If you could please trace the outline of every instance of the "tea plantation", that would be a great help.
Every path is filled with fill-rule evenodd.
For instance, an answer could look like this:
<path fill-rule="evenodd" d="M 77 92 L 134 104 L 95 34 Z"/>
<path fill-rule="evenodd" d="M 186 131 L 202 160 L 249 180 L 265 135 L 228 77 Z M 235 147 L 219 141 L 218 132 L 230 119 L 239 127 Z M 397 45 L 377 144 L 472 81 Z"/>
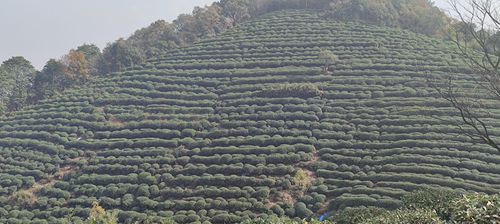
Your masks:
<path fill-rule="evenodd" d="M 282 11 L 269 14 L 186 48 L 181 48 L 122 73 L 106 75 L 87 87 L 68 91 L 64 94 L 0 120 L 0 223 L 61 223 L 70 219 L 85 219 L 95 201 L 108 210 L 116 210 L 121 222 L 131 223 L 170 217 L 178 223 L 206 222 L 217 223 L 236 223 L 273 214 L 292 217 L 316 217 L 348 207 L 369 206 L 396 208 L 401 205 L 400 196 L 422 187 L 457 189 L 463 191 L 494 193 L 500 192 L 500 153 L 486 145 L 474 142 L 462 135 L 454 123 L 459 115 L 431 87 L 428 80 L 450 74 L 459 79 L 465 94 L 474 94 L 481 97 L 450 43 L 405 31 L 353 23 L 339 23 L 324 19 L 315 11 Z M 329 72 L 323 72 L 323 64 L 317 57 L 322 50 L 331 50 L 339 58 Z M 486 121 L 500 128 L 500 115 L 493 115 Z M 483 99 L 486 106 L 500 109 L 500 105 L 488 104 L 488 99 Z"/>

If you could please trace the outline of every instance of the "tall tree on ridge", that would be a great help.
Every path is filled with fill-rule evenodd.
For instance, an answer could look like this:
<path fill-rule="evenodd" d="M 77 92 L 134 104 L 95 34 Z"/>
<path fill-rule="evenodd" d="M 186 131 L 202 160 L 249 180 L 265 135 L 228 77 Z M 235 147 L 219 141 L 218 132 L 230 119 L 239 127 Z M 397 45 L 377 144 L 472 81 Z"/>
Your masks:
<path fill-rule="evenodd" d="M 16 111 L 20 109 L 27 104 L 29 96 L 29 89 L 31 88 L 33 79 L 36 71 L 29 61 L 23 57 L 17 56 L 19 57 L 13 57 L 2 63 L 1 68 L 5 77 L 3 79 L 5 81 L 0 88 L 3 89 L 0 91 L 3 96 L 4 101 L 2 103 L 7 111 Z"/>
<path fill-rule="evenodd" d="M 60 62 L 54 59 L 50 59 L 46 64 L 42 70 L 43 71 L 38 72 L 34 80 L 31 102 L 34 103 L 47 98 L 52 97 L 63 91 L 66 88 L 70 86 L 70 82 L 67 79 L 65 74 L 66 70 L 65 66 Z"/>
<path fill-rule="evenodd" d="M 102 55 L 103 59 L 100 66 L 102 73 L 107 73 L 121 71 L 128 67 L 129 67 L 141 64 L 145 60 L 145 56 L 144 52 L 140 49 L 127 43 L 125 39 L 120 39 L 115 42 L 107 46 L 104 51 Z"/>
<path fill-rule="evenodd" d="M 71 50 L 68 54 L 63 57 L 61 61 L 65 66 L 65 73 L 69 81 L 74 84 L 82 84 L 90 80 L 91 76 L 90 63 L 87 59 L 85 53 L 75 50 Z"/>
<path fill-rule="evenodd" d="M 98 64 L 102 56 L 101 50 L 94 44 L 84 44 L 76 48 L 75 52 L 80 52 L 84 54 L 86 60 L 88 61 L 89 71 L 92 76 L 94 76 L 98 75 L 99 70 L 98 68 Z"/>
<path fill-rule="evenodd" d="M 222 9 L 222 14 L 226 17 L 231 19 L 233 23 L 233 25 L 241 22 L 251 17 L 251 16 L 249 12 L 248 2 L 245 0 L 221 0 L 219 4 L 221 5 Z"/>

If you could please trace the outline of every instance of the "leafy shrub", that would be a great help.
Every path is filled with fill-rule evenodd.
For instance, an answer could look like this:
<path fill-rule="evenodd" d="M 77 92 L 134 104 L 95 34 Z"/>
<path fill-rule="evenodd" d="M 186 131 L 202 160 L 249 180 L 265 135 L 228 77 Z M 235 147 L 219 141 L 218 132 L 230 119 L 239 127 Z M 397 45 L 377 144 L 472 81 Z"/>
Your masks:
<path fill-rule="evenodd" d="M 394 211 L 390 212 L 380 215 L 374 217 L 366 220 L 360 223 L 361 224 L 420 224 L 445 224 L 434 211 L 426 210 L 409 210 L 401 209 Z"/>
<path fill-rule="evenodd" d="M 403 203 L 406 208 L 411 209 L 427 209 L 436 211 L 440 218 L 444 220 L 448 220 L 450 215 L 450 203 L 461 196 L 459 192 L 451 190 L 441 189 L 434 189 L 428 188 L 415 191 L 404 196 L 402 198 Z"/>
<path fill-rule="evenodd" d="M 500 194 L 493 195 L 489 195 L 478 193 L 466 195 L 450 204 L 451 215 L 451 219 L 454 223 L 473 224 L 481 224 L 500 223 Z"/>

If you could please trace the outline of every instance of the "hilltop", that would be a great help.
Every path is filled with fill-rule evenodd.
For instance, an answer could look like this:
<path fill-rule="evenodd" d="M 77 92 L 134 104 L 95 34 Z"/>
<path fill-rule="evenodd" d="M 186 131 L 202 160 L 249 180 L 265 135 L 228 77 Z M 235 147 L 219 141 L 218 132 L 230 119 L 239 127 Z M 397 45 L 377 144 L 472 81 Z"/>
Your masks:
<path fill-rule="evenodd" d="M 215 37 L 204 39 L 189 47 L 175 49 L 166 54 L 123 72 L 106 75 L 87 86 L 67 91 L 64 95 L 46 100 L 39 105 L 32 106 L 0 121 L 0 223 L 57 223 L 69 216 L 86 218 L 93 202 L 97 201 L 108 210 L 117 209 L 121 221 L 141 221 L 147 218 L 171 217 L 179 223 L 195 222 L 230 223 L 272 214 L 294 217 L 314 217 L 348 207 L 369 206 L 396 208 L 401 205 L 400 197 L 410 191 L 424 187 L 491 193 L 500 192 L 500 155 L 496 150 L 462 136 L 454 123 L 458 113 L 439 97 L 428 81 L 431 77 L 443 77 L 450 73 L 463 80 L 464 94 L 473 94 L 474 82 L 466 75 L 471 72 L 463 67 L 451 44 L 407 31 L 360 24 L 335 22 L 324 18 L 315 11 L 289 10 L 269 14 L 237 26 Z M 331 70 L 324 73 L 318 56 L 322 50 L 331 50 L 339 58 Z M 492 125 L 500 127 L 497 121 L 491 120 Z"/>

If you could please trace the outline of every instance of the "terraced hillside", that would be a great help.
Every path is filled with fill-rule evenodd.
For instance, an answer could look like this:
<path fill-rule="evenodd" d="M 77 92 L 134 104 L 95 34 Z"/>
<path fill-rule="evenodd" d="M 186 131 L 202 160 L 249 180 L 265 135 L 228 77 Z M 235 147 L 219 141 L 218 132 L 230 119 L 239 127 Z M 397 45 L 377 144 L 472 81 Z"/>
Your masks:
<path fill-rule="evenodd" d="M 403 31 L 364 25 L 338 23 L 323 19 L 317 12 L 288 11 L 270 14 L 240 26 L 215 38 L 202 41 L 191 47 L 181 49 L 121 74 L 111 74 L 88 87 L 67 92 L 64 97 L 56 98 L 0 120 L 0 223 L 56 223 L 70 216 L 86 218 L 93 201 L 98 201 L 107 209 L 117 209 L 122 222 L 172 216 L 179 223 L 195 222 L 230 223 L 269 214 L 304 217 L 317 215 L 351 206 L 373 205 L 395 209 L 400 203 L 399 199 L 404 193 L 423 186 L 440 187 L 492 193 L 500 191 L 500 154 L 487 146 L 471 142 L 460 134 L 451 121 L 457 114 L 427 85 L 426 76 L 439 76 L 451 73 L 463 78 L 464 89 L 473 88 L 450 45 L 427 37 Z M 340 58 L 332 72 L 324 73 L 317 54 L 324 49 L 332 50 Z M 491 124 L 500 126 L 494 119 Z"/>

